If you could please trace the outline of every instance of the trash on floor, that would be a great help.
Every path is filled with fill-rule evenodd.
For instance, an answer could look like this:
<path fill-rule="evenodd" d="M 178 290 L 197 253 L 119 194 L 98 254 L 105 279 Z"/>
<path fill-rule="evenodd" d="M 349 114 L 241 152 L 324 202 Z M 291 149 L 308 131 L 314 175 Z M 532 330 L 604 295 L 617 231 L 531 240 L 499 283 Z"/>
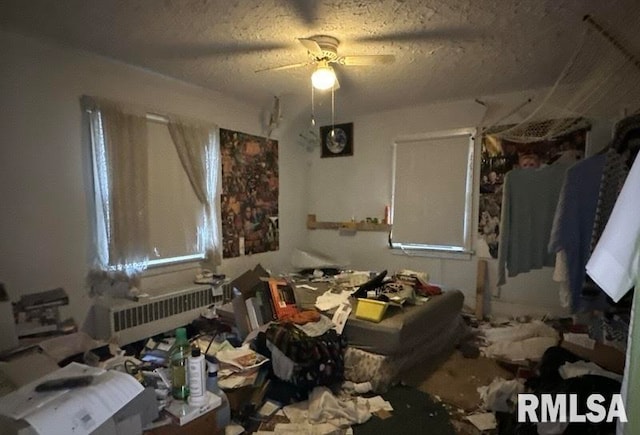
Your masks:
<path fill-rule="evenodd" d="M 499 412 L 512 412 L 517 404 L 517 395 L 524 392 L 524 385 L 517 380 L 506 380 L 502 378 L 495 378 L 492 383 L 487 386 L 477 388 L 482 401 L 482 408 L 487 410 Z"/>

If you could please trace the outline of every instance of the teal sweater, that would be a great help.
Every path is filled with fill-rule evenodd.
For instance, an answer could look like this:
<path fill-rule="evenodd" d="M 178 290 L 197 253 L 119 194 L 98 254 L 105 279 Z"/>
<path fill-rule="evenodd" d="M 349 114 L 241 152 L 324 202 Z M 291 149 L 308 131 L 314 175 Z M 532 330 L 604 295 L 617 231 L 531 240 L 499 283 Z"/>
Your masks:
<path fill-rule="evenodd" d="M 565 163 L 556 163 L 551 165 L 535 169 L 515 169 L 509 172 L 505 178 L 503 190 L 498 265 L 498 285 L 504 285 L 506 281 L 505 266 L 510 277 L 532 270 L 555 265 L 555 253 L 549 253 L 547 249 L 557 203 L 566 172 L 570 165 Z"/>

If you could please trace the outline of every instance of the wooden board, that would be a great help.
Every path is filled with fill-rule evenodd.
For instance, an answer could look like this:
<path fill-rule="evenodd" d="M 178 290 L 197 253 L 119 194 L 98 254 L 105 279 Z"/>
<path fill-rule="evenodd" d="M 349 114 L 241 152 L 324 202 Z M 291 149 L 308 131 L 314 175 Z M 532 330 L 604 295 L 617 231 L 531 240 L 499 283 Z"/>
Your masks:
<path fill-rule="evenodd" d="M 476 292 L 476 304 L 475 315 L 478 320 L 482 320 L 484 317 L 484 294 L 486 277 L 487 267 L 487 260 L 479 259 L 477 267 Z"/>

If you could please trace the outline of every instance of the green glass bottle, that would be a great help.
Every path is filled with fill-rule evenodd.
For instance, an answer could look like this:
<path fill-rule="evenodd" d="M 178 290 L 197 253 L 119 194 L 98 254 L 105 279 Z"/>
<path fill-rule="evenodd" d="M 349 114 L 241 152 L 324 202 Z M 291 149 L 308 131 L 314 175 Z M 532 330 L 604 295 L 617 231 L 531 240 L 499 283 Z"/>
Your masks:
<path fill-rule="evenodd" d="M 170 360 L 172 383 L 172 396 L 176 399 L 181 400 L 185 400 L 188 398 L 189 392 L 187 380 L 187 359 L 190 354 L 190 345 L 187 339 L 185 328 L 176 328 L 176 338 L 173 346 L 170 352 Z"/>

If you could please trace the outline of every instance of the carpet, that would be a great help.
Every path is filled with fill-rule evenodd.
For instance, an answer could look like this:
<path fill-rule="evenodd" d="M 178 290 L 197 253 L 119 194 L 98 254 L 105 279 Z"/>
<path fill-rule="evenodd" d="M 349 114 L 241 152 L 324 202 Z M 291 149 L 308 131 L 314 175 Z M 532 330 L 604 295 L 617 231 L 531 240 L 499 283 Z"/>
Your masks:
<path fill-rule="evenodd" d="M 441 435 L 452 435 L 456 433 L 450 421 L 449 415 L 443 405 L 426 393 L 409 386 L 397 385 L 381 396 L 392 404 L 393 410 L 391 418 L 382 419 L 374 415 L 366 423 L 353 426 L 354 435 L 381 435 L 385 434 L 404 435 L 431 433 Z"/>
<path fill-rule="evenodd" d="M 410 379 L 405 378 L 404 382 L 430 394 L 444 402 L 468 412 L 477 409 L 480 404 L 480 397 L 476 388 L 488 385 L 497 377 L 508 379 L 513 379 L 513 373 L 501 367 L 495 360 L 482 357 L 471 359 L 464 358 L 459 351 L 454 351 L 445 362 L 440 365 L 434 372 L 426 373 L 418 368 Z"/>

